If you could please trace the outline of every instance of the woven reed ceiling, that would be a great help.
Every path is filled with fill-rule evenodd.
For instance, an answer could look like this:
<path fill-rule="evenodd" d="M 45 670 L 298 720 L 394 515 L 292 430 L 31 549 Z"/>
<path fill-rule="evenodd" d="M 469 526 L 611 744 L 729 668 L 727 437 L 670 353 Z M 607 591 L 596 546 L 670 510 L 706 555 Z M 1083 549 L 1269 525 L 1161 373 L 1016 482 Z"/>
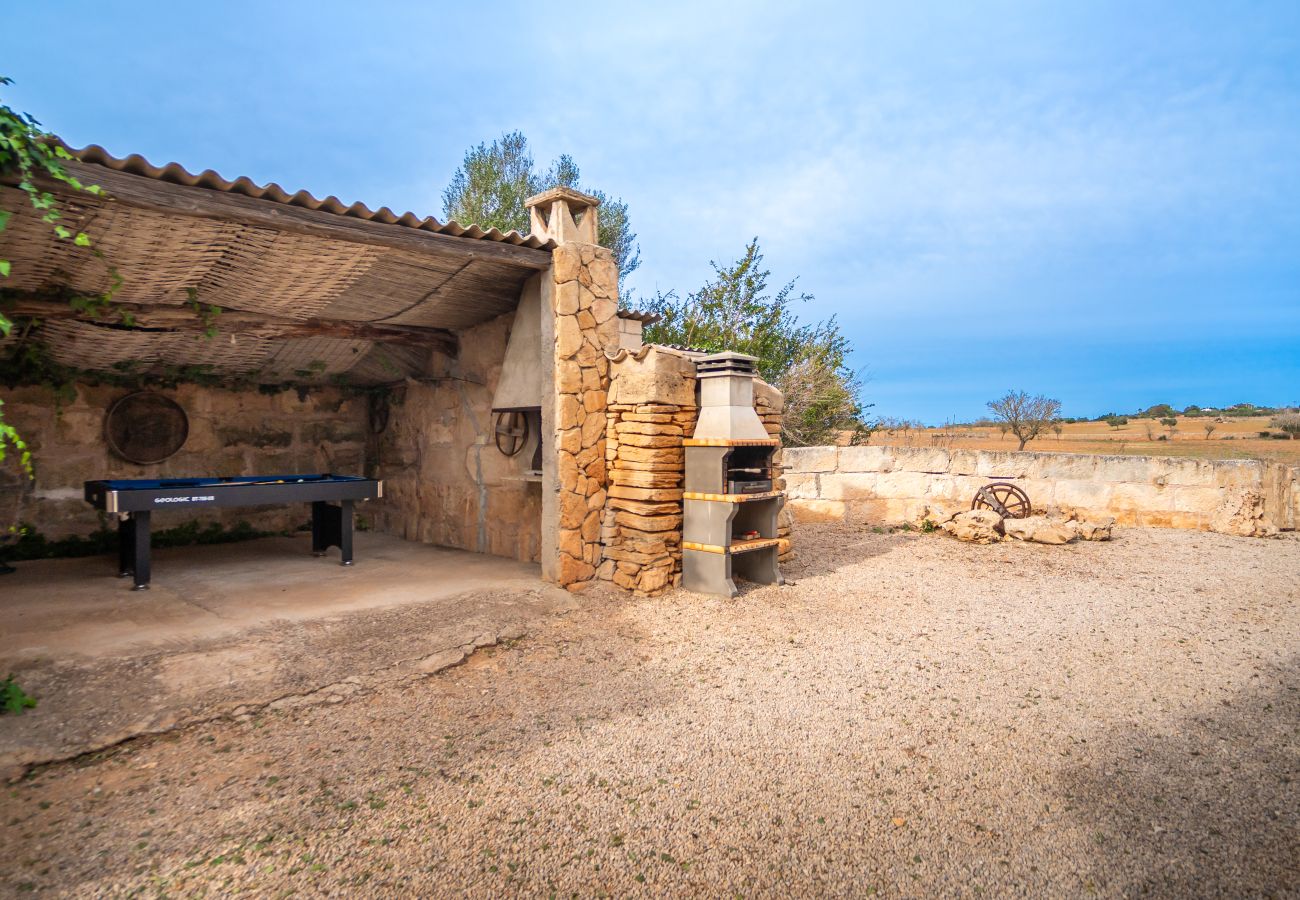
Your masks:
<path fill-rule="evenodd" d="M 55 237 L 12 184 L 0 183 L 0 207 L 14 214 L 0 236 L 0 257 L 12 261 L 7 312 L 41 319 L 38 334 L 57 362 L 86 369 L 109 369 L 132 361 L 136 371 L 150 367 L 201 365 L 266 381 L 325 381 L 336 375 L 358 384 L 389 382 L 422 374 L 431 352 L 456 353 L 456 332 L 515 309 L 524 280 L 549 264 L 550 245 L 514 232 L 505 234 L 342 203 L 255 185 L 244 178 L 231 183 L 208 171 L 196 177 L 175 165 L 157 169 L 138 157 L 118 160 L 90 147 L 72 167 L 83 182 L 103 186 L 108 199 L 44 184 L 58 196 L 66 227 L 85 231 L 103 258 Z M 115 300 L 131 311 L 142 328 L 134 330 L 72 314 L 60 291 L 97 295 L 111 286 L 110 263 L 123 279 Z M 221 307 L 215 339 L 200 336 L 205 324 L 190 306 L 191 291 L 201 304 Z"/>

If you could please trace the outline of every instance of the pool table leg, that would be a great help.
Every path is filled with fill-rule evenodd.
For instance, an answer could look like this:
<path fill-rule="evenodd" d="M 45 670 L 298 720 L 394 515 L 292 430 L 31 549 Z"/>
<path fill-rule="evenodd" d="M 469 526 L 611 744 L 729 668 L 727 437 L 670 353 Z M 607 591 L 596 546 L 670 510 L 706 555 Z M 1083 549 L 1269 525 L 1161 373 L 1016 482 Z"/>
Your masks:
<path fill-rule="evenodd" d="M 118 577 L 126 577 L 132 574 L 134 557 L 133 539 L 134 535 L 134 525 L 131 518 L 131 514 L 127 513 L 119 519 L 118 528 L 118 545 L 119 567 Z"/>
<path fill-rule="evenodd" d="M 150 533 L 151 515 L 150 511 L 137 511 L 128 514 L 127 518 L 119 522 L 119 578 L 129 574 L 134 576 L 133 590 L 148 590 L 151 578 Z"/>
<path fill-rule="evenodd" d="M 324 556 L 329 547 L 337 546 L 341 549 L 342 565 L 350 567 L 353 563 L 353 513 L 354 501 L 344 500 L 337 506 L 324 501 L 316 501 L 312 503 L 312 551 L 314 556 Z"/>
<path fill-rule="evenodd" d="M 353 530 L 354 517 L 353 512 L 354 502 L 350 500 L 342 500 L 339 512 L 339 544 L 342 560 L 341 564 L 345 566 L 353 565 Z"/>
<path fill-rule="evenodd" d="M 331 543 L 329 539 L 330 523 L 330 505 L 324 501 L 315 501 L 311 503 L 312 509 L 311 529 L 312 535 L 312 555 L 319 557 L 324 556 Z"/>

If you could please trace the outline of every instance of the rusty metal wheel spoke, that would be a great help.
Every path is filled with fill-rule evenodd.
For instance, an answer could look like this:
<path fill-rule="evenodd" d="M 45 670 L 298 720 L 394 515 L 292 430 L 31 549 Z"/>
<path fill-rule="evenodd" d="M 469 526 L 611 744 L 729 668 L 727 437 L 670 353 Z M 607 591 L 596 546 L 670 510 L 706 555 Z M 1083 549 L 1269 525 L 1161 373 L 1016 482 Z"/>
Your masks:
<path fill-rule="evenodd" d="M 1016 485 L 1003 482 L 995 482 L 980 488 L 977 492 L 972 504 L 971 509 L 988 509 L 996 512 L 1004 518 L 1026 518 L 1032 515 L 1032 505 L 1026 493 Z"/>

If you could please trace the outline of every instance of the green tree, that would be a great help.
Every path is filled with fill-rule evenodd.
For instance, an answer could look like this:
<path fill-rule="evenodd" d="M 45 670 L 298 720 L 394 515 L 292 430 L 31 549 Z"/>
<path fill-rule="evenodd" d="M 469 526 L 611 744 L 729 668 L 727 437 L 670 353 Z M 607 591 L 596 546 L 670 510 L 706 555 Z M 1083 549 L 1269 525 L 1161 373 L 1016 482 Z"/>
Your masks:
<path fill-rule="evenodd" d="M 449 186 L 443 192 L 444 216 L 465 225 L 476 224 L 484 228 L 497 228 L 503 231 L 515 230 L 526 233 L 530 224 L 524 201 L 535 192 L 536 178 L 533 160 L 524 135 L 519 131 L 507 133 L 490 144 L 481 143 L 466 152 L 462 165 L 456 171 Z"/>
<path fill-rule="evenodd" d="M 785 398 L 783 437 L 787 444 L 797 446 L 833 442 L 841 430 L 852 430 L 859 435 L 867 433 L 861 422 L 860 382 L 847 365 L 848 341 L 840 332 L 834 317 L 817 323 L 800 323 L 792 305 L 813 299 L 808 293 L 795 293 L 795 281 L 788 282 L 773 295 L 768 290 L 770 271 L 762 267 L 763 256 L 756 237 L 749 243 L 740 259 L 726 268 L 713 261 L 714 277 L 699 290 L 680 298 L 675 292 L 661 293 L 641 305 L 661 318 L 647 328 L 645 338 L 650 342 L 684 346 L 714 352 L 729 350 L 755 356 L 761 377 L 782 392 Z"/>
<path fill-rule="evenodd" d="M 557 186 L 569 187 L 597 197 L 601 202 L 598 214 L 598 242 L 612 251 L 620 273 L 620 295 L 625 278 L 640 266 L 639 246 L 631 227 L 627 203 L 597 188 L 581 187 L 581 171 L 571 156 L 562 153 L 545 172 L 537 172 L 525 135 L 515 130 L 488 144 L 482 143 L 470 149 L 443 195 L 445 217 L 463 224 L 526 233 L 530 226 L 525 201 L 529 196 Z"/>

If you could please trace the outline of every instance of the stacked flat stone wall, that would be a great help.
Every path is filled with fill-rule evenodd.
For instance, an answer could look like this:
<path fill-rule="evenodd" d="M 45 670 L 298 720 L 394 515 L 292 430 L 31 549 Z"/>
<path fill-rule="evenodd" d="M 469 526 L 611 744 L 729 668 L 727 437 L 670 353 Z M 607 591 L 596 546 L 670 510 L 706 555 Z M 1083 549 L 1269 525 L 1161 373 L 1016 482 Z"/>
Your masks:
<path fill-rule="evenodd" d="M 544 407 L 544 428 L 547 417 L 552 420 L 556 451 L 553 483 L 558 516 L 554 560 L 543 560 L 544 572 L 563 586 L 592 580 L 601 561 L 601 525 L 606 498 L 606 411 L 610 364 L 605 352 L 617 348 L 620 339 L 617 312 L 618 270 L 611 251 L 594 244 L 572 241 L 555 248 L 551 272 L 551 308 L 553 312 L 554 377 L 550 417 Z"/>
<path fill-rule="evenodd" d="M 698 416 L 696 367 L 690 355 L 671 348 L 646 345 L 635 351 L 620 350 L 611 355 L 609 396 L 606 421 L 606 457 L 609 481 L 608 497 L 601 530 L 603 560 L 597 576 L 642 595 L 655 595 L 681 583 L 684 458 L 683 439 L 692 435 Z M 782 401 L 780 393 L 763 382 L 755 381 L 755 407 L 770 435 L 780 437 Z M 783 553 L 789 551 L 789 526 L 782 520 Z"/>
<path fill-rule="evenodd" d="M 540 559 L 541 484 L 526 477 L 529 453 L 508 457 L 496 448 L 492 400 L 501 372 L 514 312 L 459 333 L 460 351 L 456 359 L 434 354 L 427 377 L 396 390 L 391 401 L 388 424 L 377 442 L 374 472 L 385 481 L 385 498 L 376 506 L 378 527 L 405 539 L 529 561 Z"/>
<path fill-rule="evenodd" d="M 159 391 L 177 402 L 188 413 L 189 434 L 180 452 L 162 463 L 144 466 L 123 461 L 109 450 L 103 432 L 105 413 L 117 399 L 133 391 L 117 387 L 77 385 L 74 399 L 59 399 L 50 388 L 29 387 L 0 391 L 6 419 L 19 429 L 33 452 L 36 475 L 34 482 L 22 476 L 11 453 L 0 466 L 0 526 L 17 518 L 47 537 L 85 536 L 105 524 L 113 524 L 83 500 L 83 481 L 98 479 L 132 479 L 307 472 L 364 473 L 367 461 L 367 408 L 365 398 L 349 397 L 332 387 L 291 390 L 269 395 L 254 391 L 230 391 L 190 384 Z M 231 525 L 243 520 L 259 530 L 290 530 L 309 520 L 307 506 L 209 508 L 192 515 L 181 509 L 156 510 L 153 526 L 157 531 L 193 521 Z M 373 510 L 362 507 L 358 513 L 373 520 Z"/>
<path fill-rule="evenodd" d="M 680 579 L 684 459 L 683 438 L 692 434 L 698 414 L 694 364 L 684 353 L 647 344 L 634 352 L 619 350 L 611 358 L 611 379 L 606 424 L 606 457 L 609 481 L 609 495 L 602 528 L 603 561 L 598 574 L 603 579 L 642 594 L 655 594 L 672 586 Z"/>
<path fill-rule="evenodd" d="M 1296 527 L 1296 468 L 1252 460 L 1211 461 L 1180 458 L 957 450 L 866 446 L 791 448 L 784 454 L 789 505 L 797 521 L 836 521 L 895 524 L 920 522 L 930 511 L 949 513 L 968 509 L 978 488 L 993 481 L 1009 481 L 1022 487 L 1036 508 L 1086 518 L 1113 517 L 1118 524 L 1170 527 L 1257 534 Z"/>

